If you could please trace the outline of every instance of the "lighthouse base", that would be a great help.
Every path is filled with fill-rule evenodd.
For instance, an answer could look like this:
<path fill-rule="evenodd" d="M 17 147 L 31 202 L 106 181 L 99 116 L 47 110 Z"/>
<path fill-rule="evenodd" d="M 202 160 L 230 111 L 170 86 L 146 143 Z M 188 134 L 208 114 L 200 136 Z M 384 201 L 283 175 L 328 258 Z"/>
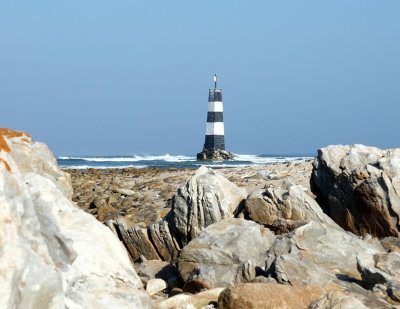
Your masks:
<path fill-rule="evenodd" d="M 223 150 L 215 150 L 203 149 L 203 151 L 197 154 L 197 160 L 214 160 L 218 161 L 223 160 L 232 160 L 235 158 L 234 157 L 233 153 Z"/>

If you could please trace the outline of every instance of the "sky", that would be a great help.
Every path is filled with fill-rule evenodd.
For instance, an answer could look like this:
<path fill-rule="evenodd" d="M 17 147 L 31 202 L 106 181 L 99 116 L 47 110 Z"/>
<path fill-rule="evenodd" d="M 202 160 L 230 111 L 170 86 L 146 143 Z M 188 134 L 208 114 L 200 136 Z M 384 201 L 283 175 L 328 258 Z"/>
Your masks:
<path fill-rule="evenodd" d="M 315 154 L 317 149 L 332 144 L 351 144 L 358 143 L 385 148 L 400 147 L 400 0 L 254 1 L 223 0 L 181 1 L 84 0 L 54 1 L 0 0 L 0 126 L 30 133 L 36 141 L 45 142 L 56 155 L 194 154 L 202 150 L 206 125 L 208 90 L 213 87 L 213 75 L 217 72 L 223 93 L 226 150 L 242 154 Z"/>

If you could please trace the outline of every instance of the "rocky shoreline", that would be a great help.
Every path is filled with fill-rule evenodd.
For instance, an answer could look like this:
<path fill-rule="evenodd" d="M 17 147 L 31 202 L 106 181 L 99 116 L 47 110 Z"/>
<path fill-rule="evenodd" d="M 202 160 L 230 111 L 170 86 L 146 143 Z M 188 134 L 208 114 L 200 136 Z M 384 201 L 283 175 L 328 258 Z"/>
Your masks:
<path fill-rule="evenodd" d="M 243 168 L 210 169 L 203 166 L 196 170 L 163 169 L 73 170 L 61 172 L 53 155 L 44 144 L 36 142 L 26 133 L 0 129 L 0 216 L 2 220 L 0 244 L 0 282 L 3 286 L 0 308 L 45 308 L 177 308 L 181 309 L 244 308 L 308 308 L 312 309 L 365 308 L 400 308 L 400 149 L 383 150 L 361 145 L 337 145 L 319 149 L 317 159 Z"/>
<path fill-rule="evenodd" d="M 149 168 L 138 169 L 134 168 L 124 168 L 122 169 L 65 169 L 71 176 L 73 191 L 72 199 L 80 208 L 93 215 L 101 222 L 105 222 L 118 216 L 124 217 L 125 221 L 129 226 L 138 225 L 144 227 L 151 224 L 156 223 L 168 213 L 171 207 L 171 199 L 177 189 L 183 185 L 187 179 L 195 173 L 195 169 L 171 169 Z M 312 160 L 296 161 L 260 166 L 225 168 L 216 169 L 216 171 L 238 186 L 245 189 L 249 193 L 259 188 L 267 187 L 276 188 L 280 187 L 285 183 L 300 184 L 312 197 L 314 196 L 310 190 L 310 180 L 312 168 Z"/>

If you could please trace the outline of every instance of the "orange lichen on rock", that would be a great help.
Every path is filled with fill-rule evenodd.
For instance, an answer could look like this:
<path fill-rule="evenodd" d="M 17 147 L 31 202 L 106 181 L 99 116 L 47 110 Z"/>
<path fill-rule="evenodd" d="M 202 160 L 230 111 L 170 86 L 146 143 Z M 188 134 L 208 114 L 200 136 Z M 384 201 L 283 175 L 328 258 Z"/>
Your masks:
<path fill-rule="evenodd" d="M 10 152 L 11 149 L 9 147 L 3 136 L 3 135 L 0 134 L 0 150 L 4 150 L 6 152 Z"/>
<path fill-rule="evenodd" d="M 7 171 L 11 173 L 12 172 L 11 169 L 10 165 L 4 160 L 5 159 L 0 158 L 0 162 L 3 164 Z"/>
<path fill-rule="evenodd" d="M 21 132 L 15 131 L 5 128 L 0 128 L 0 150 L 4 150 L 6 152 L 10 152 L 11 150 L 9 146 L 5 140 L 4 137 L 12 138 L 16 137 L 20 137 L 22 141 L 26 142 L 30 142 L 31 138 L 31 136 L 25 132 Z"/>

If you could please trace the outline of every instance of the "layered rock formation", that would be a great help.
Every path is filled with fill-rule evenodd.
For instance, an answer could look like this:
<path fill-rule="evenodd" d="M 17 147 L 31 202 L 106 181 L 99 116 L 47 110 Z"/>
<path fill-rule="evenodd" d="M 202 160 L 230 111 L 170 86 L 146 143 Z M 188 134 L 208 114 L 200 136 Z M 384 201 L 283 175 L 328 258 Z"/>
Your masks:
<path fill-rule="evenodd" d="M 114 227 L 118 236 L 119 234 L 127 247 L 132 259 L 135 261 L 142 255 L 149 259 L 162 259 L 170 262 L 175 261 L 181 248 L 187 244 L 199 234 L 203 229 L 212 224 L 220 221 L 226 218 L 232 218 L 236 209 L 239 207 L 246 197 L 246 192 L 235 185 L 222 176 L 212 170 L 205 167 L 200 167 L 193 176 L 188 179 L 184 186 L 178 189 L 175 196 L 172 199 L 172 206 L 171 210 L 161 222 L 149 226 L 145 228 L 134 226 L 130 228 L 125 224 L 123 220 L 110 221 L 108 224 Z"/>
<path fill-rule="evenodd" d="M 151 308 L 150 300 L 140 289 L 142 285 L 131 264 L 125 250 L 107 227 L 98 222 L 90 215 L 77 208 L 70 200 L 72 192 L 69 176 L 58 169 L 55 158 L 44 144 L 33 142 L 30 135 L 5 129 L 0 129 L 0 218 L 2 222 L 0 229 L 0 282 L 2 287 L 0 293 L 0 308 L 97 308 L 124 307 Z"/>
<path fill-rule="evenodd" d="M 360 235 L 370 234 L 378 237 L 399 236 L 400 200 L 400 149 L 386 150 L 360 145 L 343 146 L 336 145 L 320 149 L 316 158 L 312 175 L 313 190 L 324 210 L 332 219 L 345 229 Z"/>
<path fill-rule="evenodd" d="M 246 197 L 246 192 L 235 185 L 223 176 L 202 165 L 196 172 L 186 183 L 183 187 L 178 189 L 174 198 L 172 209 L 172 218 L 174 226 L 179 234 L 183 244 L 186 244 L 192 239 L 196 237 L 200 232 L 204 228 L 223 219 L 229 218 L 233 217 L 234 212 Z"/>

